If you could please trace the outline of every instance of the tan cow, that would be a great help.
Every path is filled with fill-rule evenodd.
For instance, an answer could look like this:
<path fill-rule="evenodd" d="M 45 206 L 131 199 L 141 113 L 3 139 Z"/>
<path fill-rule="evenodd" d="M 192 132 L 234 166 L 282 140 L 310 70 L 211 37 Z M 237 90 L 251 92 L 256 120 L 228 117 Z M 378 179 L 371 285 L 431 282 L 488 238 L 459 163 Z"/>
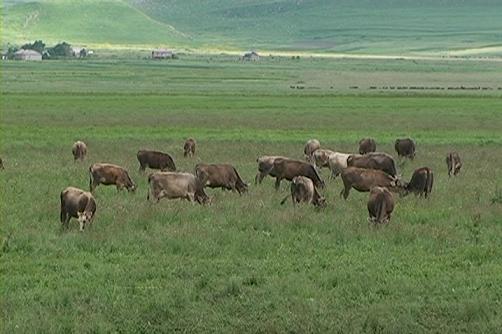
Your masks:
<path fill-rule="evenodd" d="M 128 172 L 122 167 L 113 164 L 105 163 L 96 163 L 91 165 L 89 169 L 90 179 L 89 183 L 91 193 L 99 184 L 108 185 L 116 185 L 117 191 L 119 191 L 125 188 L 129 191 L 136 191 L 136 185 L 129 176 Z"/>
<path fill-rule="evenodd" d="M 87 152 L 87 147 L 85 143 L 81 141 L 77 141 L 73 144 L 72 148 L 72 152 L 74 159 L 74 161 L 78 160 L 82 161 L 85 159 Z"/>
<path fill-rule="evenodd" d="M 308 140 L 304 148 L 304 152 L 306 160 L 309 162 L 313 162 L 313 154 L 316 150 L 320 148 L 320 142 L 316 139 L 312 139 Z"/>
<path fill-rule="evenodd" d="M 447 154 L 446 161 L 448 169 L 448 176 L 450 177 L 451 175 L 455 176 L 459 173 L 461 168 L 462 168 L 462 163 L 459 154 L 456 152 L 450 152 Z"/>
<path fill-rule="evenodd" d="M 356 167 L 370 169 L 375 169 L 383 171 L 388 174 L 393 176 L 397 176 L 397 170 L 394 158 L 387 153 L 379 152 L 373 152 L 362 155 L 354 154 L 347 158 L 347 167 Z"/>
<path fill-rule="evenodd" d="M 148 182 L 150 186 L 146 200 L 150 200 L 150 193 L 154 200 L 158 202 L 161 198 L 176 199 L 176 198 L 185 199 L 191 202 L 197 201 L 200 205 L 209 202 L 209 198 L 204 191 L 203 186 L 196 176 L 190 173 L 172 172 L 156 172 L 149 175 Z"/>
<path fill-rule="evenodd" d="M 353 188 L 360 192 L 368 192 L 375 186 L 385 187 L 395 192 L 402 191 L 402 187 L 399 181 L 394 177 L 380 170 L 360 168 L 356 167 L 348 167 L 341 172 L 341 176 L 344 186 L 344 188 L 339 195 L 343 196 L 346 200 L 352 187 Z"/>
<path fill-rule="evenodd" d="M 390 221 L 391 215 L 394 209 L 394 199 L 392 194 L 387 188 L 378 186 L 372 188 L 370 192 L 369 199 L 367 205 L 369 216 L 368 221 L 376 224 L 387 223 Z"/>
<path fill-rule="evenodd" d="M 332 177 L 335 178 L 346 168 L 348 167 L 347 162 L 348 159 L 351 154 L 336 152 L 334 152 L 330 157 L 328 162 L 329 168 L 330 168 Z"/>
<path fill-rule="evenodd" d="M 258 158 L 257 157 L 258 168 L 258 172 L 256 176 L 255 177 L 255 184 L 261 184 L 263 179 L 268 175 L 272 177 L 276 177 L 272 170 L 273 164 L 275 160 L 279 158 L 284 159 L 288 159 L 288 158 L 281 156 L 262 156 Z"/>
<path fill-rule="evenodd" d="M 243 181 L 235 168 L 229 164 L 201 164 L 196 164 L 195 170 L 195 174 L 199 180 L 200 180 L 204 187 L 219 188 L 236 191 L 241 194 L 247 191 L 248 184 Z"/>
<path fill-rule="evenodd" d="M 329 163 L 330 157 L 336 152 L 326 149 L 318 149 L 314 151 L 312 155 L 313 159 L 313 164 L 319 168 L 323 168 L 324 167 L 329 168 Z"/>
<path fill-rule="evenodd" d="M 195 155 L 196 147 L 196 143 L 195 139 L 191 138 L 189 138 L 185 141 L 184 145 L 183 150 L 184 148 L 184 157 L 188 157 L 186 156 L 192 157 Z"/>
<path fill-rule="evenodd" d="M 95 199 L 91 193 L 74 187 L 68 187 L 62 191 L 60 195 L 61 205 L 60 220 L 63 227 L 68 228 L 71 217 L 77 218 L 80 226 L 80 231 L 83 232 L 85 226 L 91 224 L 95 215 L 96 207 Z"/>
<path fill-rule="evenodd" d="M 294 206 L 298 203 L 302 203 L 312 204 L 315 206 L 325 206 L 326 202 L 325 198 L 320 195 L 317 189 L 314 185 L 311 179 L 303 176 L 297 176 L 292 179 L 291 185 L 291 198 Z M 287 195 L 281 202 L 281 206 L 285 203 L 287 199 L 290 195 Z"/>

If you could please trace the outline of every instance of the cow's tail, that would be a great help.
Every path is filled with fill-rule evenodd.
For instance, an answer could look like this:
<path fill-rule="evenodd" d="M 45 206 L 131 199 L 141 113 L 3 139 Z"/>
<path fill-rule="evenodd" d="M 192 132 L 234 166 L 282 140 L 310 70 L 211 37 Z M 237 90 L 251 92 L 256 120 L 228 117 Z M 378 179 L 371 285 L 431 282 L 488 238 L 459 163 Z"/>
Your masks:
<path fill-rule="evenodd" d="M 432 190 L 434 179 L 433 173 L 431 169 L 428 168 L 427 171 L 427 180 L 426 182 L 427 194 L 430 194 Z"/>
<path fill-rule="evenodd" d="M 319 174 L 316 168 L 313 165 L 311 166 L 314 173 L 314 175 L 321 188 L 324 187 L 324 183 Z"/>
<path fill-rule="evenodd" d="M 92 166 L 93 168 L 92 164 L 89 168 L 89 188 L 92 192 L 93 178 Z"/>
<path fill-rule="evenodd" d="M 238 185 L 244 188 L 247 188 L 248 184 L 245 183 L 240 176 L 235 167 L 233 167 L 233 169 L 237 177 L 237 182 L 240 184 Z"/>
<path fill-rule="evenodd" d="M 283 205 L 284 205 L 288 198 L 288 197 L 292 196 L 290 194 L 286 195 L 281 201 L 280 204 Z"/>
<path fill-rule="evenodd" d="M 383 200 L 381 201 L 377 201 L 379 204 L 377 208 L 377 210 L 376 221 L 379 223 L 383 223 L 386 213 L 386 202 L 384 194 L 380 194 Z"/>

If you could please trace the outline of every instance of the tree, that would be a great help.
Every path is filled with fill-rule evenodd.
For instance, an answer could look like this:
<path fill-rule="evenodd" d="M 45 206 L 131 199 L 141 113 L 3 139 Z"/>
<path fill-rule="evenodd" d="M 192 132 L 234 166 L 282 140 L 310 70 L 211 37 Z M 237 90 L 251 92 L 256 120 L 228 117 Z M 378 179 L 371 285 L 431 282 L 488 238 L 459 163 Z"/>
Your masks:
<path fill-rule="evenodd" d="M 62 42 L 47 50 L 51 57 L 72 57 L 73 55 L 73 51 L 70 44 L 66 43 L 67 42 Z"/>
<path fill-rule="evenodd" d="M 38 40 L 33 43 L 27 43 L 22 46 L 21 45 L 21 49 L 34 50 L 40 53 L 41 54 L 43 54 L 46 45 L 44 44 L 42 40 Z"/>

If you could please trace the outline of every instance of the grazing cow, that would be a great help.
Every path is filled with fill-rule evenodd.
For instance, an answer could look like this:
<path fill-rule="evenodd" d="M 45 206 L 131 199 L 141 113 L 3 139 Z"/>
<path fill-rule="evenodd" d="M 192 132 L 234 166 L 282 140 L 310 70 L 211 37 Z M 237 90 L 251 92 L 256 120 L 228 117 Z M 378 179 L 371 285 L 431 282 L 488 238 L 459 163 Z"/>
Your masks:
<path fill-rule="evenodd" d="M 3 170 L 4 168 L 3 161 L 0 157 L 0 169 Z"/>
<path fill-rule="evenodd" d="M 330 157 L 328 162 L 332 177 L 335 178 L 340 174 L 343 169 L 347 168 L 347 161 L 350 155 L 352 154 L 341 153 L 337 152 L 334 152 Z"/>
<path fill-rule="evenodd" d="M 79 161 L 83 161 L 87 153 L 87 147 L 85 143 L 81 141 L 77 141 L 73 144 L 72 148 L 72 152 L 74 159 L 74 161 L 81 160 Z"/>
<path fill-rule="evenodd" d="M 89 169 L 90 179 L 90 191 L 93 192 L 96 187 L 100 184 L 107 185 L 116 185 L 117 191 L 119 191 L 125 188 L 129 191 L 136 191 L 136 185 L 129 176 L 128 172 L 123 168 L 119 166 L 111 164 L 105 163 L 96 163 L 91 165 Z"/>
<path fill-rule="evenodd" d="M 369 199 L 367 205 L 369 216 L 368 221 L 376 224 L 387 223 L 389 222 L 394 208 L 394 199 L 392 194 L 387 188 L 383 187 L 373 187 L 370 192 Z"/>
<path fill-rule="evenodd" d="M 415 144 L 413 140 L 409 138 L 404 138 L 406 139 L 397 139 L 395 142 L 395 149 L 398 154 L 398 157 L 405 157 L 411 159 L 409 160 L 413 160 L 415 156 Z"/>
<path fill-rule="evenodd" d="M 308 140 L 304 148 L 304 152 L 306 160 L 310 162 L 313 162 L 313 154 L 316 150 L 320 148 L 320 142 L 316 139 L 312 139 Z"/>
<path fill-rule="evenodd" d="M 195 154 L 196 147 L 196 143 L 195 139 L 191 138 L 190 138 L 185 141 L 183 149 L 184 149 L 184 157 L 188 157 L 186 156 L 193 157 Z"/>
<path fill-rule="evenodd" d="M 347 158 L 347 167 L 355 167 L 380 170 L 392 176 L 397 176 L 397 171 L 395 162 L 392 156 L 388 154 L 379 152 L 375 152 L 362 155 L 352 155 Z"/>
<path fill-rule="evenodd" d="M 453 173 L 453 176 L 455 176 L 459 173 L 462 166 L 462 163 L 459 154 L 456 152 L 449 152 L 446 158 L 446 161 L 448 169 L 448 174 L 449 178 Z"/>
<path fill-rule="evenodd" d="M 432 189 L 434 177 L 433 172 L 430 168 L 426 167 L 422 167 L 415 170 L 409 182 L 403 184 L 404 191 L 401 195 L 405 196 L 412 192 L 416 195 L 423 196 L 426 198 L 430 195 Z"/>
<path fill-rule="evenodd" d="M 262 156 L 258 158 L 257 157 L 258 168 L 258 172 L 256 176 L 255 177 L 255 184 L 261 184 L 261 183 L 265 176 L 269 175 L 272 177 L 276 177 L 276 175 L 272 174 L 272 169 L 274 160 L 278 158 L 288 159 L 286 157 L 278 156 Z"/>
<path fill-rule="evenodd" d="M 231 164 L 197 164 L 195 168 L 195 174 L 205 188 L 205 186 L 212 188 L 219 188 L 236 191 L 240 194 L 247 191 L 248 185 L 243 182 L 236 169 Z"/>
<path fill-rule="evenodd" d="M 162 198 L 174 199 L 176 198 L 185 199 L 191 202 L 197 201 L 200 205 L 209 202 L 209 198 L 204 191 L 203 186 L 199 180 L 192 173 L 168 172 L 154 172 L 148 176 L 148 181 L 150 188 L 146 199 L 149 200 L 151 194 L 153 198 L 157 202 Z"/>
<path fill-rule="evenodd" d="M 344 186 L 344 188 L 339 195 L 343 196 L 346 200 L 352 187 L 353 188 L 360 192 L 368 192 L 372 188 L 377 186 L 384 187 L 396 192 L 401 190 L 400 182 L 394 177 L 380 170 L 354 167 L 348 167 L 341 172 L 341 176 Z"/>
<path fill-rule="evenodd" d="M 96 207 L 95 199 L 91 193 L 74 187 L 68 187 L 62 191 L 60 195 L 61 205 L 60 220 L 64 228 L 68 228 L 71 217 L 77 218 L 80 226 L 80 231 L 83 232 L 86 224 L 91 224 L 95 215 Z"/>
<path fill-rule="evenodd" d="M 139 171 L 141 172 L 145 171 L 146 167 L 153 169 L 159 169 L 162 171 L 168 170 L 169 171 L 176 171 L 176 167 L 172 158 L 169 154 L 156 151 L 144 150 L 139 150 L 137 154 L 137 158 L 140 164 Z"/>
<path fill-rule="evenodd" d="M 312 156 L 314 165 L 320 168 L 326 167 L 329 168 L 329 161 L 330 157 L 336 152 L 326 149 L 318 149 L 313 152 Z"/>
<path fill-rule="evenodd" d="M 287 159 L 278 158 L 274 160 L 273 166 L 269 174 L 271 175 L 275 175 L 276 179 L 275 185 L 275 189 L 278 190 L 282 179 L 290 181 L 296 176 L 304 176 L 311 179 L 316 187 L 320 188 L 324 188 L 324 181 L 320 177 L 317 171 L 314 166 L 308 163 L 302 161 Z"/>
<path fill-rule="evenodd" d="M 374 139 L 370 138 L 364 138 L 359 141 L 359 154 L 364 154 L 374 152 L 376 151 L 376 143 Z"/>
<path fill-rule="evenodd" d="M 315 206 L 325 206 L 326 202 L 325 198 L 320 195 L 317 189 L 314 185 L 311 179 L 303 176 L 297 176 L 292 179 L 291 185 L 291 198 L 294 206 L 298 203 L 304 202 L 308 204 L 312 204 Z M 287 195 L 281 202 L 281 206 L 285 203 L 289 195 Z"/>

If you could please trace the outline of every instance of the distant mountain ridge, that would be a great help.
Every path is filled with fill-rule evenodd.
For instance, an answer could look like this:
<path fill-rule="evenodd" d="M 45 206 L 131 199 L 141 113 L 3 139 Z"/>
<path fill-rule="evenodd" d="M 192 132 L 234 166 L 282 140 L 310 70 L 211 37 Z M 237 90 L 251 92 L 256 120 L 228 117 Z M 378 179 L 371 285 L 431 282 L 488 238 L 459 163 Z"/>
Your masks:
<path fill-rule="evenodd" d="M 344 0 L 340 1 L 314 0 L 216 0 L 209 1 L 193 0 L 85 0 L 81 1 L 59 0 L 43 0 L 37 1 L 5 0 L 2 7 L 2 43 L 17 43 L 38 39 L 54 42 L 64 40 L 74 43 L 111 47 L 166 47 L 200 49 L 239 50 L 261 49 L 266 50 L 333 52 L 364 54 L 425 54 L 446 52 L 454 50 L 492 50 L 502 46 L 502 1 L 496 0 L 465 1 L 457 0 L 418 1 L 402 0 Z"/>

